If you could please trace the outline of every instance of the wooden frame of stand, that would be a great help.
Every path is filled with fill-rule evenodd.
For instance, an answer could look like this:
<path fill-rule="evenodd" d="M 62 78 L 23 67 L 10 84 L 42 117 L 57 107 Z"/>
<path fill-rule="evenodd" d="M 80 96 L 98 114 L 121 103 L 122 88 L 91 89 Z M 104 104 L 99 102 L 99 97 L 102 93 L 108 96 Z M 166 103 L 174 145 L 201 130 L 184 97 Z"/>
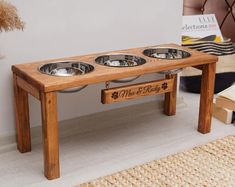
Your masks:
<path fill-rule="evenodd" d="M 109 81 L 123 78 L 168 70 L 189 67 L 193 67 L 202 70 L 201 91 L 198 127 L 198 131 L 204 134 L 209 133 L 211 128 L 212 102 L 214 90 L 215 69 L 217 57 L 203 53 L 173 44 L 163 45 L 159 47 L 167 47 L 183 49 L 191 53 L 191 57 L 179 60 L 169 60 L 155 59 L 144 56 L 142 51 L 150 47 L 130 49 L 117 51 L 114 53 L 130 53 L 145 58 L 147 62 L 143 65 L 129 68 L 123 68 L 118 72 L 115 67 L 108 67 L 96 64 L 94 60 L 97 57 L 105 53 L 66 58 L 66 59 L 82 61 L 94 65 L 95 71 L 81 76 L 67 77 L 56 77 L 43 74 L 38 71 L 38 66 L 51 62 L 65 59 L 57 59 L 24 64 L 20 64 L 12 66 L 14 81 L 15 109 L 16 118 L 17 140 L 17 148 L 22 153 L 31 151 L 31 142 L 29 116 L 28 93 L 41 102 L 42 126 L 44 161 L 44 175 L 49 179 L 55 179 L 60 177 L 59 155 L 57 105 L 57 91 L 89 84 Z M 102 103 L 108 103 L 115 102 L 115 99 L 111 97 L 112 93 L 120 90 L 130 89 L 141 94 L 129 94 L 123 99 L 117 101 L 123 101 L 141 96 L 150 95 L 160 93 L 165 93 L 165 100 L 164 113 L 169 116 L 176 114 L 177 75 L 166 75 L 166 79 L 162 80 L 134 85 L 118 88 L 114 88 L 102 91 Z M 150 86 L 155 89 L 150 89 L 150 93 L 142 92 L 138 92 L 145 86 Z"/>

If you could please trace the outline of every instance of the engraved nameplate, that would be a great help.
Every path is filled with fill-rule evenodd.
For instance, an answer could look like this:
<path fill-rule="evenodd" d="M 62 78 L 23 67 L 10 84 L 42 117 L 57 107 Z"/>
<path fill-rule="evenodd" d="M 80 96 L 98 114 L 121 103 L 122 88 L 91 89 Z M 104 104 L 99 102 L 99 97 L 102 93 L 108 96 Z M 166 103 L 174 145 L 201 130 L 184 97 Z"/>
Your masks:
<path fill-rule="evenodd" d="M 140 97 L 147 96 L 164 93 L 171 92 L 173 88 L 173 79 L 166 79 L 162 80 L 154 81 L 149 82 L 141 83 L 130 85 L 119 87 L 108 89 L 103 89 L 101 95 L 102 95 L 101 100 L 101 101 L 103 104 L 107 104 L 115 102 L 125 101 L 130 99 L 134 99 Z"/>

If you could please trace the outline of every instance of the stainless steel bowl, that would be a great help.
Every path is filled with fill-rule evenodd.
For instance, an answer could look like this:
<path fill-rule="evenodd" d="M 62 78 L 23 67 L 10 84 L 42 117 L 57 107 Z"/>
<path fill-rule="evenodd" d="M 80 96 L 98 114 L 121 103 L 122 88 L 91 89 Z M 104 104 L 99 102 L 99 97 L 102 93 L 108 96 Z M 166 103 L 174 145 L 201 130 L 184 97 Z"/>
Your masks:
<path fill-rule="evenodd" d="M 83 62 L 71 61 L 58 61 L 60 62 L 56 62 L 45 64 L 39 67 L 39 71 L 42 73 L 49 75 L 56 76 L 71 76 L 82 75 L 90 72 L 94 70 L 94 67 L 91 65 Z"/>
<path fill-rule="evenodd" d="M 94 67 L 91 65 L 83 62 L 71 61 L 58 61 L 60 62 L 56 62 L 45 64 L 39 67 L 39 71 L 42 73 L 53 76 L 66 77 L 76 76 L 79 75 L 83 75 L 90 72 L 94 70 Z M 80 86 L 75 88 L 67 89 L 59 91 L 59 92 L 64 93 L 72 93 L 80 91 L 86 87 L 88 85 L 83 85 L 85 86 Z"/>
<path fill-rule="evenodd" d="M 178 59 L 182 59 L 190 57 L 192 55 L 188 52 L 180 49 L 170 48 L 158 47 L 160 48 L 153 48 L 147 49 L 143 51 L 143 54 L 149 57 L 161 59 L 174 60 Z"/>
<path fill-rule="evenodd" d="M 108 54 L 106 55 L 100 56 L 95 59 L 95 62 L 98 64 L 110 67 L 118 67 L 122 68 L 129 67 L 133 67 L 142 65 L 146 63 L 146 60 L 143 58 L 136 56 L 128 54 Z M 141 76 L 133 76 L 135 77 L 131 77 L 115 80 L 111 81 L 113 82 L 118 83 L 124 83 L 133 81 L 140 77 Z"/>
<path fill-rule="evenodd" d="M 160 48 L 152 48 L 144 50 L 143 53 L 145 55 L 152 58 L 162 59 L 171 60 L 177 60 L 187 58 L 191 56 L 192 55 L 188 52 L 180 49 L 172 48 L 162 47 L 158 47 Z M 165 74 L 174 74 L 178 73 L 183 70 L 181 69 L 175 69 L 173 70 L 169 70 L 160 72 L 158 73 Z"/>
<path fill-rule="evenodd" d="M 120 79 L 114 80 L 113 80 L 110 82 L 117 83 L 126 83 L 131 82 L 139 78 L 140 76 L 141 75 L 137 76 L 134 76 Z"/>
<path fill-rule="evenodd" d="M 95 59 L 96 63 L 100 64 L 101 65 L 112 67 L 132 67 L 142 65 L 146 63 L 146 60 L 143 58 L 137 56 L 126 54 L 110 54 L 106 55 L 100 56 Z"/>

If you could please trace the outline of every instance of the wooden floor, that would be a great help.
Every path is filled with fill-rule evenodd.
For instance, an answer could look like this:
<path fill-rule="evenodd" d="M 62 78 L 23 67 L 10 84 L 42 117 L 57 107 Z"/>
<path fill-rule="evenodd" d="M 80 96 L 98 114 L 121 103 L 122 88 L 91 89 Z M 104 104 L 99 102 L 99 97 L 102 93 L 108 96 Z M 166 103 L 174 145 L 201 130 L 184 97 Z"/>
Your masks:
<path fill-rule="evenodd" d="M 42 152 L 41 143 L 34 143 L 30 153 L 22 154 L 15 150 L 8 151 L 0 154 L 0 186 L 36 186 L 40 187 L 53 186 L 72 186 L 102 176 L 115 172 L 171 154 L 203 144 L 215 139 L 223 137 L 231 134 L 235 134 L 235 125 L 225 125 L 213 118 L 212 131 L 210 134 L 203 135 L 197 132 L 198 110 L 199 96 L 195 94 L 181 93 L 187 106 L 179 107 L 176 116 L 170 117 L 164 115 L 154 106 L 146 108 L 146 105 L 141 106 L 129 107 L 95 115 L 87 120 L 86 117 L 79 119 L 71 120 L 72 125 L 68 123 L 68 129 L 65 125 L 61 130 L 70 132 L 70 135 L 60 138 L 61 172 L 61 178 L 56 180 L 50 181 L 46 180 L 43 175 Z"/>

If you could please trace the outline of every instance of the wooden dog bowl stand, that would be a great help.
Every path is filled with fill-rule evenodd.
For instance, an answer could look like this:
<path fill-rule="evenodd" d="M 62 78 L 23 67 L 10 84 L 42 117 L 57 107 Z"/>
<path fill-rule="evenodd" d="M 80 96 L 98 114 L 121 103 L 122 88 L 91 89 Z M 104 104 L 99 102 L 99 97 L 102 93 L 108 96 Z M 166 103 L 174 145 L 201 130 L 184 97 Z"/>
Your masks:
<path fill-rule="evenodd" d="M 140 66 L 124 68 L 110 67 L 103 66 L 95 63 L 95 59 L 99 56 L 108 53 L 102 53 L 82 56 L 70 57 L 65 60 L 75 60 L 85 62 L 94 66 L 95 70 L 85 75 L 69 77 L 59 77 L 42 74 L 38 71 L 38 67 L 44 64 L 51 62 L 64 60 L 66 59 L 58 59 L 22 64 L 13 65 L 12 68 L 14 79 L 15 112 L 16 116 L 17 142 L 17 148 L 21 153 L 25 153 L 31 151 L 31 142 L 29 117 L 28 94 L 30 94 L 41 102 L 42 127 L 44 160 L 44 174 L 47 179 L 55 179 L 60 177 L 59 155 L 57 105 L 57 91 L 80 86 L 115 80 L 128 77 L 153 73 L 180 68 L 189 67 L 193 67 L 202 70 L 201 90 L 198 126 L 198 131 L 204 134 L 210 132 L 211 126 L 211 108 L 213 97 L 215 74 L 215 69 L 217 60 L 217 57 L 173 44 L 154 46 L 155 47 L 168 47 L 186 50 L 191 53 L 191 57 L 179 60 L 168 60 L 151 58 L 143 55 L 143 51 L 151 47 L 138 48 L 116 51 L 112 53 L 122 53 L 135 55 L 144 58 L 147 62 Z M 166 75 L 166 80 L 170 79 L 172 83 L 171 89 L 165 92 L 158 92 L 161 93 L 165 93 L 165 100 L 164 113 L 167 115 L 175 115 L 176 111 L 176 103 L 177 75 Z"/>

